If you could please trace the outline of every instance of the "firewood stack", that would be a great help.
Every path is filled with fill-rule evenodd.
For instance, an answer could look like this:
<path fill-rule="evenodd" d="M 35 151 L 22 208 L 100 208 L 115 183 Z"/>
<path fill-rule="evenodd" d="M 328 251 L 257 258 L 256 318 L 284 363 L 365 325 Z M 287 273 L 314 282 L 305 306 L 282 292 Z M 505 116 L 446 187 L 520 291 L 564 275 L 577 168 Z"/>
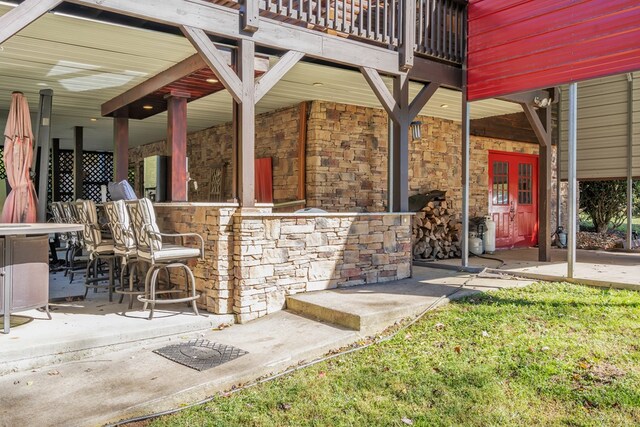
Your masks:
<path fill-rule="evenodd" d="M 413 225 L 413 251 L 414 259 L 444 259 L 461 257 L 461 246 L 460 237 L 462 224 L 456 220 L 453 210 L 449 207 L 447 201 L 429 201 L 421 210 L 416 213 Z"/>

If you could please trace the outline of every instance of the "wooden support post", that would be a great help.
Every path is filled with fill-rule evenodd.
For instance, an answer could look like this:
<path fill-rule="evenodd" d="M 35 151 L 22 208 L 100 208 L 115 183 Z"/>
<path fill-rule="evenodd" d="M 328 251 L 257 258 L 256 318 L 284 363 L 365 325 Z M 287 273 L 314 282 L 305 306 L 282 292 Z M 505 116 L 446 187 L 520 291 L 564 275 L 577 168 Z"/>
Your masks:
<path fill-rule="evenodd" d="M 238 149 L 240 142 L 240 126 L 239 122 L 240 118 L 240 105 L 232 98 L 232 132 L 233 136 L 232 145 L 232 159 L 231 163 L 232 177 L 232 185 L 231 194 L 235 202 L 239 202 L 239 164 Z"/>
<path fill-rule="evenodd" d="M 577 196 L 577 116 L 578 111 L 577 90 L 578 92 L 577 83 L 572 83 L 569 85 L 568 108 L 568 202 L 567 223 L 568 227 L 567 254 L 567 278 L 574 278 L 576 259 L 577 213 L 578 215 Z"/>
<path fill-rule="evenodd" d="M 470 157 L 470 104 L 467 100 L 466 71 L 464 72 L 464 82 L 462 92 L 462 139 L 461 143 L 462 159 L 462 210 L 461 219 L 462 223 L 461 250 L 461 265 L 464 269 L 469 266 L 469 228 L 470 211 L 469 207 L 470 201 L 469 193 L 470 194 L 469 187 L 470 181 L 469 177 L 470 171 L 469 165 Z"/>
<path fill-rule="evenodd" d="M 400 50 L 400 69 L 403 71 L 408 71 L 413 67 L 414 59 L 415 40 L 416 30 L 416 0 L 405 0 L 403 13 L 404 21 L 402 28 L 403 34 L 403 43 Z"/>
<path fill-rule="evenodd" d="M 259 0 L 244 0 L 244 5 L 243 26 L 243 30 L 249 32 L 255 32 L 258 30 L 260 17 L 259 16 Z"/>
<path fill-rule="evenodd" d="M 55 7 L 63 1 L 61 0 L 26 0 L 2 16 L 0 18 L 0 44 L 3 43 L 21 30 Z"/>
<path fill-rule="evenodd" d="M 299 116 L 298 139 L 298 190 L 297 194 L 298 200 L 306 200 L 306 154 L 307 132 L 307 125 L 308 103 L 303 101 L 300 105 Z"/>
<path fill-rule="evenodd" d="M 37 192 L 38 196 L 37 219 L 41 222 L 45 222 L 46 218 L 48 185 L 49 161 L 51 140 L 52 97 L 54 92 L 50 89 L 44 89 L 39 92 L 40 93 L 36 135 L 37 139 L 36 147 L 40 147 L 40 162 L 38 168 L 38 177 L 39 179 Z"/>
<path fill-rule="evenodd" d="M 129 119 L 126 117 L 114 117 L 114 178 L 115 182 L 119 182 L 128 178 L 129 156 Z"/>
<path fill-rule="evenodd" d="M 241 207 L 255 207 L 255 201 L 255 97 L 254 63 L 255 47 L 254 42 L 241 39 L 238 43 L 238 74 L 242 83 L 241 97 L 242 101 L 239 108 L 238 127 L 238 171 L 239 196 Z"/>
<path fill-rule="evenodd" d="M 188 94 L 174 92 L 167 96 L 168 115 L 167 134 L 167 142 L 170 155 L 169 166 L 170 179 L 168 184 L 170 197 L 169 201 L 187 201 L 187 166 L 186 162 L 187 140 L 187 104 Z"/>
<path fill-rule="evenodd" d="M 84 179 L 83 166 L 83 127 L 77 125 L 74 129 L 74 166 L 73 170 L 74 188 L 74 200 L 81 199 L 84 197 L 83 184 Z"/>
<path fill-rule="evenodd" d="M 61 201 L 60 198 L 60 140 L 59 138 L 53 138 L 52 141 L 52 184 L 52 201 Z"/>
<path fill-rule="evenodd" d="M 551 262 L 551 213 L 550 206 L 552 171 L 551 163 L 552 145 L 552 125 L 551 104 L 544 109 L 545 117 L 545 124 L 543 124 L 537 112 L 530 103 L 522 103 L 521 105 L 528 120 L 539 142 L 538 203 L 538 243 L 539 261 L 544 262 Z"/>
<path fill-rule="evenodd" d="M 393 159 L 392 168 L 390 171 L 390 180 L 392 187 L 392 191 L 390 192 L 393 196 L 391 202 L 393 212 L 408 212 L 408 198 L 409 182 L 408 178 L 409 162 L 409 126 L 410 122 L 409 115 L 409 81 L 406 75 L 402 75 L 394 78 L 393 87 L 394 97 L 399 107 L 399 115 L 393 122 L 393 138 L 390 150 Z"/>
<path fill-rule="evenodd" d="M 634 130 L 633 126 L 634 106 L 633 85 L 634 85 L 632 73 L 628 73 L 627 76 L 627 216 L 626 245 L 626 249 L 633 249 L 633 165 L 633 134 Z"/>

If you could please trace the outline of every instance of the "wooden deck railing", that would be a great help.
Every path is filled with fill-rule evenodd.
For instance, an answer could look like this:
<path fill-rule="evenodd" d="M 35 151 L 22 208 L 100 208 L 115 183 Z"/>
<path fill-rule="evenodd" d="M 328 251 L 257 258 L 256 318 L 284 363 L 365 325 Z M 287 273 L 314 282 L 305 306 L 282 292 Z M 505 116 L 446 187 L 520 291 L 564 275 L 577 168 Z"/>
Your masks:
<path fill-rule="evenodd" d="M 260 16 L 321 31 L 333 33 L 339 36 L 361 40 L 387 46 L 394 49 L 403 46 L 405 14 L 405 9 L 411 3 L 415 4 L 415 30 L 414 51 L 418 54 L 454 63 L 461 64 L 464 56 L 464 24 L 466 5 L 466 0 L 259 0 Z M 225 6 L 243 9 L 238 0 L 207 0 Z"/>

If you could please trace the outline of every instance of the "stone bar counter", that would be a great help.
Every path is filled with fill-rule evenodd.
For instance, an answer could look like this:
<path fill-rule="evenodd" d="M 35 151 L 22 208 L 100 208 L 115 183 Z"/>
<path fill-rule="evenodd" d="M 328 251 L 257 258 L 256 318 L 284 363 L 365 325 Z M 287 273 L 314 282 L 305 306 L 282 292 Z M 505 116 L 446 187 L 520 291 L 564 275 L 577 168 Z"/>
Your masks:
<path fill-rule="evenodd" d="M 237 205 L 214 203 L 157 203 L 156 208 L 160 229 L 167 232 L 194 232 L 203 236 L 205 243 L 205 260 L 193 265 L 198 289 L 204 296 L 199 302 L 200 306 L 210 312 L 218 314 L 235 314 L 237 321 L 242 323 L 285 308 L 285 296 L 296 293 L 397 280 L 411 276 L 411 213 L 273 213 L 270 206 L 240 209 Z"/>

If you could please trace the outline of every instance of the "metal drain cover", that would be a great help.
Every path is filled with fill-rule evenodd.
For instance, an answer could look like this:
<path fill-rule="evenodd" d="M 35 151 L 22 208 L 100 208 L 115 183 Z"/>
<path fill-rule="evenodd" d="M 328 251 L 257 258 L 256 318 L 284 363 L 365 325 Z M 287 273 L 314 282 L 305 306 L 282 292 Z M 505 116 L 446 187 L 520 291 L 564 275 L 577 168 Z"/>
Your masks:
<path fill-rule="evenodd" d="M 248 352 L 234 347 L 208 341 L 209 340 L 194 340 L 185 343 L 175 344 L 154 350 L 155 353 L 175 362 L 194 369 L 201 371 L 217 366 L 247 354 Z"/>

